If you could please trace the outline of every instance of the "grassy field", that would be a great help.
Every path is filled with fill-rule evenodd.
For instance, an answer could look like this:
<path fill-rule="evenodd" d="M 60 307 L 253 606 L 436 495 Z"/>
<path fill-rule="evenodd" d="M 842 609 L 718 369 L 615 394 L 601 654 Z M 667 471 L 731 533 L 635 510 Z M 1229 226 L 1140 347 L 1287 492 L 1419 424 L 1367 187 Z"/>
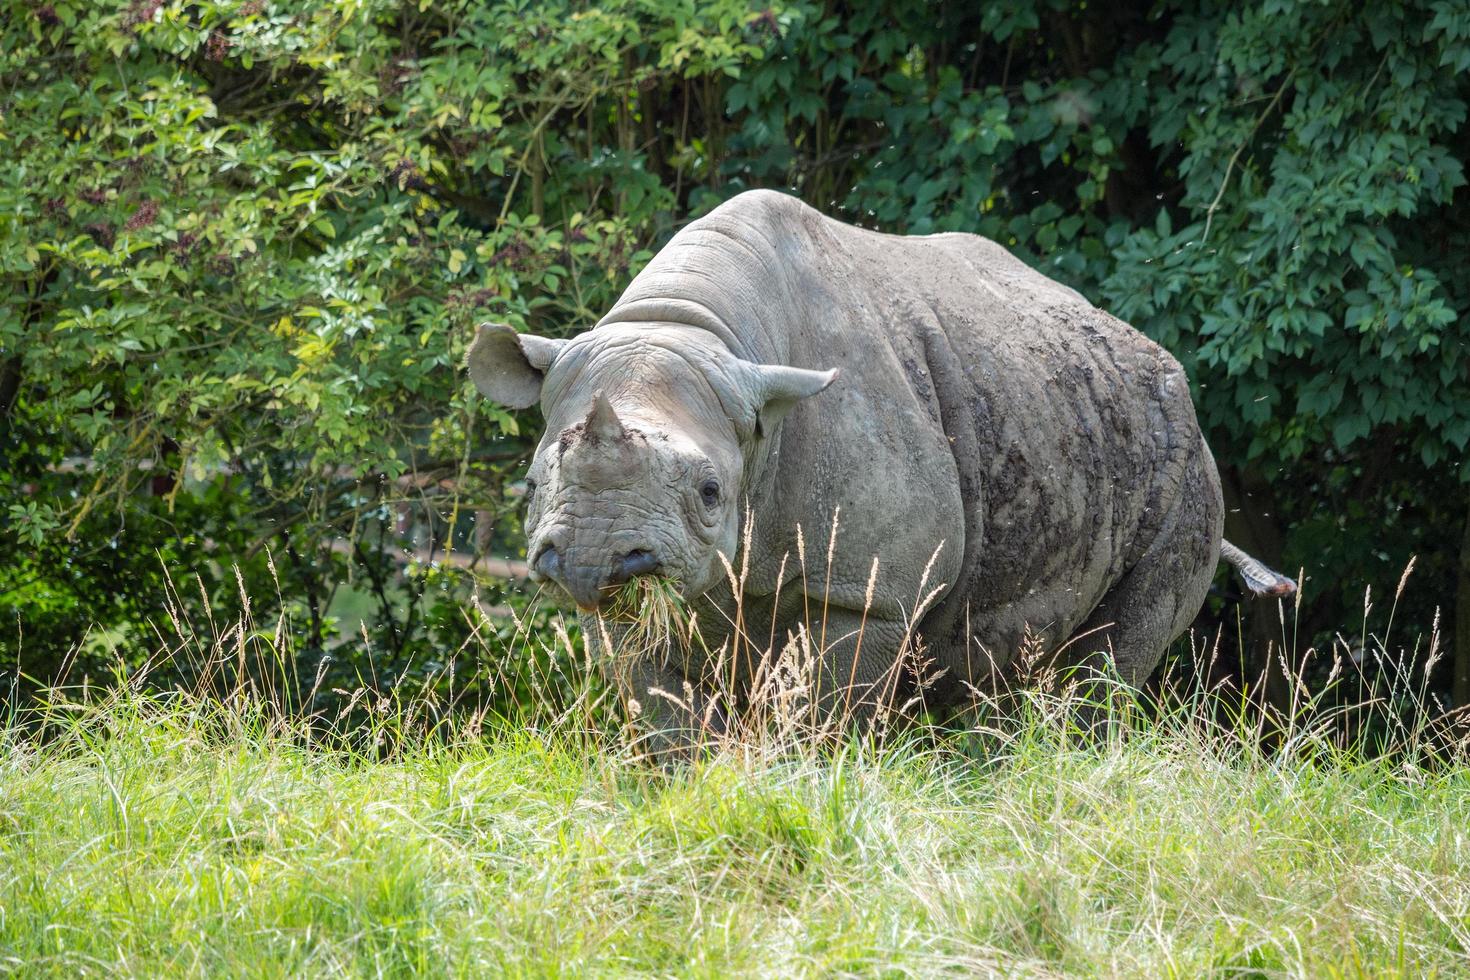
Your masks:
<path fill-rule="evenodd" d="M 317 746 L 257 704 L 128 696 L 88 710 L 50 709 L 59 736 L 42 745 L 13 731 L 0 742 L 0 969 L 23 975 L 722 975 L 960 974 L 1154 976 L 1452 976 L 1470 973 L 1470 771 L 1357 760 L 1307 739 L 1272 757 L 1167 721 L 1087 746 L 1035 713 L 998 734 L 910 738 L 898 745 L 773 754 L 736 750 L 668 774 L 632 759 L 611 740 L 520 731 L 393 743 L 392 719 L 383 721 L 384 745 L 348 751 Z"/>

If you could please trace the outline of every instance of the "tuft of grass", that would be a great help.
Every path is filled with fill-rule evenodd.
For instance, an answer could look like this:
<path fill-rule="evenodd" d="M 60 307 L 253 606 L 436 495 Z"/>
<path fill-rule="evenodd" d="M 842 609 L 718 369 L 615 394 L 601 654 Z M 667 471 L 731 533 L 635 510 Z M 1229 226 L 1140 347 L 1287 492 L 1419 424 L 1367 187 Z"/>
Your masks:
<path fill-rule="evenodd" d="M 598 628 L 605 633 L 605 644 L 618 660 L 631 661 L 652 657 L 667 657 L 674 649 L 687 648 L 695 641 L 691 616 L 675 582 L 670 579 L 649 576 L 635 578 L 621 586 L 610 601 L 598 613 Z"/>
<path fill-rule="evenodd" d="M 642 576 L 630 580 L 620 587 L 600 612 L 601 616 L 610 621 L 630 624 L 655 638 L 668 639 L 687 624 L 687 611 L 674 579 L 656 576 Z"/>

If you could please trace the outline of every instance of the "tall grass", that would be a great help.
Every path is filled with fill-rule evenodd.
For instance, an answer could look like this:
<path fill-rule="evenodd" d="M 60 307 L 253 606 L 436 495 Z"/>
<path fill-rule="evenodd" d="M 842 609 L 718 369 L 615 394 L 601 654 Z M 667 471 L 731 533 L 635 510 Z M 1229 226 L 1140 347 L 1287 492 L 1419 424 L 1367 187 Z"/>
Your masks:
<path fill-rule="evenodd" d="M 280 623 L 187 624 L 172 602 L 159 656 L 191 659 L 193 684 L 168 692 L 149 691 L 136 674 L 106 689 L 55 688 L 29 708 L 11 708 L 0 734 L 0 967 L 27 976 L 172 975 L 957 974 L 1159 976 L 1450 976 L 1470 973 L 1470 779 L 1461 748 L 1416 721 L 1346 728 L 1342 708 L 1298 671 L 1301 693 L 1268 752 L 1242 698 L 1201 684 L 1146 702 L 1117 689 L 1106 701 L 1114 723 L 1085 736 L 1074 730 L 1075 693 L 1056 686 L 981 704 L 965 719 L 820 739 L 765 721 L 813 716 L 767 706 L 763 721 L 711 742 L 709 751 L 672 770 L 649 765 L 566 630 L 548 639 L 471 612 L 492 683 L 532 692 L 520 713 L 500 715 L 442 693 L 443 685 L 346 688 L 327 699 L 311 679 L 290 677 L 289 629 Z M 1404 674 L 1383 700 L 1423 697 L 1421 675 Z M 1366 658 L 1393 648 L 1365 627 Z M 819 625 L 789 649 L 821 650 Z"/>

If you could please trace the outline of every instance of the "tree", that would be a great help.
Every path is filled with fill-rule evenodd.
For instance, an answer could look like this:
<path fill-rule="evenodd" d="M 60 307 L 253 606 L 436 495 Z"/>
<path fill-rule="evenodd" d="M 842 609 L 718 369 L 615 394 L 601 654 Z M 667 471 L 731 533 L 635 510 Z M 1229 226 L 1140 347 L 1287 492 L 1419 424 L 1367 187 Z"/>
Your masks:
<path fill-rule="evenodd" d="M 470 396 L 456 369 L 472 320 L 495 317 L 554 336 L 587 327 L 678 223 L 751 185 L 785 188 L 842 219 L 909 234 L 960 229 L 988 235 L 1152 335 L 1183 361 L 1231 494 L 1232 530 L 1310 577 L 1298 627 L 1319 642 L 1360 617 L 1363 585 L 1389 591 L 1412 553 L 1420 559 L 1399 620 L 1423 624 L 1458 601 L 1457 676 L 1470 677 L 1470 380 L 1464 256 L 1470 3 L 1458 0 L 1359 5 L 1336 2 L 1007 3 L 657 3 L 633 0 L 421 4 L 132 3 L 31 5 L 12 0 L 0 31 L 5 163 L 0 176 L 0 408 L 7 461 L 0 488 L 10 541 L 41 556 L 0 564 L 7 617 L 54 624 L 43 656 L 58 659 L 101 593 L 128 597 L 97 615 L 141 650 L 157 559 L 227 580 L 231 564 L 268 594 L 268 552 L 287 570 L 295 623 L 319 645 L 331 637 L 331 588 L 354 569 L 382 585 L 376 620 L 405 656 L 431 647 L 433 589 L 391 560 L 404 543 L 394 508 L 406 506 L 435 549 L 516 548 L 514 477 L 539 420 L 501 412 Z M 475 535 L 468 514 L 483 513 L 494 531 Z M 1222 576 L 1221 620 L 1233 593 Z"/>
<path fill-rule="evenodd" d="M 515 500 L 505 493 L 533 425 L 471 396 L 459 368 L 472 321 L 488 317 L 565 333 L 606 306 L 674 207 L 675 193 L 645 169 L 631 109 L 642 90 L 720 73 L 759 52 L 743 40 L 748 15 L 736 3 L 442 4 L 431 10 L 394 4 L 134 3 L 8 3 L 0 38 L 5 165 L 0 167 L 0 434 L 6 463 L 0 485 L 10 559 L 0 566 L 0 609 L 21 627 L 2 642 L 0 666 L 27 644 L 26 671 L 47 678 L 96 621 L 108 637 L 95 662 L 119 652 L 139 663 L 156 640 L 147 622 L 160 618 L 164 566 L 202 574 L 227 606 L 234 603 L 233 566 L 260 604 L 279 589 L 312 654 L 333 634 L 329 611 L 335 585 L 355 573 L 377 597 L 378 647 L 403 662 L 443 644 L 425 633 L 434 596 L 426 574 L 399 575 L 392 558 L 404 544 L 399 509 L 405 506 L 434 554 L 469 545 L 472 513 L 493 524 L 492 544 L 515 547 Z"/>

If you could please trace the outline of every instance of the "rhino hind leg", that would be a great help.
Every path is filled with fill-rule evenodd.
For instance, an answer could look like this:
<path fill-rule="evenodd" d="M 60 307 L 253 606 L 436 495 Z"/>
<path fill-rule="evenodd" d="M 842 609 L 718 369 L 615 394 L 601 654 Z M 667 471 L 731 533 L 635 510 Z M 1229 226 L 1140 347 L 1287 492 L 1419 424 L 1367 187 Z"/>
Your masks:
<path fill-rule="evenodd" d="M 1187 629 L 1203 604 L 1219 561 L 1223 507 L 1212 460 L 1201 442 L 1202 451 L 1187 469 L 1181 492 L 1163 526 L 1137 563 L 1108 591 L 1084 624 L 1075 631 L 1062 656 L 1063 665 L 1101 669 L 1109 660 L 1119 680 L 1140 689 L 1163 658 L 1170 643 Z"/>

